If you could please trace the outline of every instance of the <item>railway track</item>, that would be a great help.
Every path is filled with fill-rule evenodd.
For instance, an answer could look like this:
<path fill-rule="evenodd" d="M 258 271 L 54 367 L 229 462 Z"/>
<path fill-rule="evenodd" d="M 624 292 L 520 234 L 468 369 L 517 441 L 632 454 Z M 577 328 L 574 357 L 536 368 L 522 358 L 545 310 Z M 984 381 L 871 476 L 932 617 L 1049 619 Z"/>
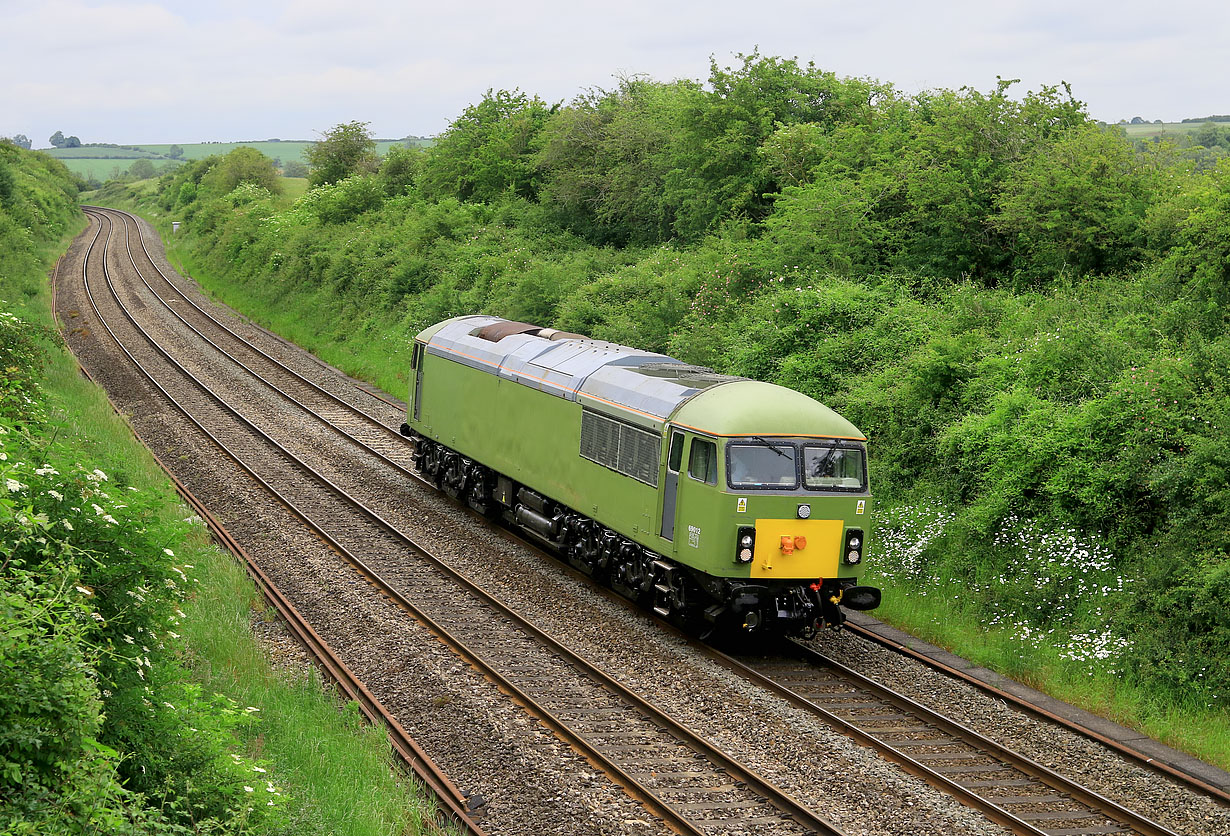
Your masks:
<path fill-rule="evenodd" d="M 137 319 L 139 304 L 126 305 L 107 265 L 110 247 L 104 244 L 101 275 L 106 298 L 87 273 L 83 281 L 97 317 L 133 366 L 273 497 L 292 511 L 372 585 L 467 660 L 678 833 L 715 834 L 737 832 L 841 834 L 839 829 L 541 631 L 418 544 L 398 526 L 365 505 L 246 416 L 244 406 L 228 402 L 161 346 L 154 326 L 148 332 Z M 410 549 L 420 560 L 391 574 L 377 570 L 359 554 L 396 552 Z M 251 369 L 211 341 L 212 346 L 242 368 Z M 92 211 L 102 228 L 112 213 Z M 315 484 L 310 490 L 300 476 Z M 134 271 L 140 272 L 128 251 Z"/>
<path fill-rule="evenodd" d="M 840 832 L 786 794 L 773 798 L 773 787 L 748 768 L 730 759 L 627 689 L 536 628 L 411 540 L 377 509 L 367 509 L 322 472 L 309 477 L 333 495 L 332 501 L 300 515 L 387 597 L 434 632 L 538 719 L 679 832 L 718 833 L 749 825 L 764 832 Z M 735 671 L 816 715 L 1016 833 L 1066 835 L 1108 833 L 1168 834 L 1163 828 L 923 709 L 919 713 L 873 683 L 857 683 L 842 667 L 800 648 L 795 655 L 769 660 L 722 660 Z M 112 211 L 95 210 L 96 217 L 122 221 L 125 258 L 148 294 L 132 310 L 145 313 L 156 304 L 191 332 L 199 350 L 207 346 L 261 385 L 246 404 L 230 404 L 202 387 L 184 394 L 190 404 L 213 400 L 212 414 L 229 413 L 248 428 L 229 431 L 238 457 L 256 457 L 247 451 L 261 445 L 269 472 L 313 471 L 302 459 L 305 451 L 329 442 L 349 444 L 388 470 L 387 480 L 413 476 L 403 438 L 376 418 L 313 382 L 212 317 L 168 278 L 148 252 L 135 221 Z M 274 397 L 303 411 L 308 440 L 284 446 L 257 426 L 262 406 Z M 365 565 L 356 552 L 387 538 L 387 550 L 414 549 L 419 558 L 412 572 L 403 564 L 385 574 Z M 371 528 L 329 535 L 325 521 L 365 514 Z M 307 502 L 301 485 L 284 489 L 268 488 L 291 508 Z M 133 326 L 128 340 L 154 345 L 155 336 L 140 337 L 136 319 L 126 309 L 122 317 Z M 473 609 L 456 607 L 458 588 L 477 602 Z M 166 320 L 150 329 L 172 341 L 184 339 L 166 329 Z M 169 353 L 150 361 L 172 375 Z M 179 365 L 181 378 L 192 373 Z"/>
<path fill-rule="evenodd" d="M 1138 834 L 1142 836 L 1170 836 L 1170 830 L 961 725 L 869 679 L 814 650 L 790 641 L 788 651 L 777 657 L 746 657 L 731 661 L 745 668 L 745 674 L 886 756 L 910 772 L 986 814 L 989 819 L 1022 836 L 1097 836 L 1101 834 Z"/>

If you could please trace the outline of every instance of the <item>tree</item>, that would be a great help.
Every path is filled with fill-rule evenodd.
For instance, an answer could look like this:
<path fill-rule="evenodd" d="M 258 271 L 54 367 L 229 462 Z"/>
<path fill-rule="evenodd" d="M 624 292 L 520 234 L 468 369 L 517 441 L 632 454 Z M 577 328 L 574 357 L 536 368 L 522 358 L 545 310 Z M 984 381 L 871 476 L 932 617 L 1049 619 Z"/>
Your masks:
<path fill-rule="evenodd" d="M 535 160 L 537 136 L 550 116 L 557 111 L 537 97 L 530 97 L 519 91 L 488 91 L 479 103 L 468 107 L 429 150 L 423 164 L 422 187 L 427 194 L 437 196 L 452 196 L 469 201 L 491 201 L 508 192 L 531 199 L 537 196 L 538 182 Z"/>
<path fill-rule="evenodd" d="M 52 146 L 57 148 L 64 147 L 66 141 L 62 132 L 58 130 L 50 136 L 48 141 Z"/>
<path fill-rule="evenodd" d="M 299 160 L 291 160 L 284 163 L 282 167 L 282 172 L 284 177 L 301 178 L 305 178 L 309 176 L 309 170 L 307 165 L 303 162 Z"/>
<path fill-rule="evenodd" d="M 32 142 L 25 134 L 17 134 L 7 140 L 18 147 L 28 150 L 32 148 Z"/>
<path fill-rule="evenodd" d="M 536 168 L 542 180 L 541 201 L 552 208 L 565 225 L 597 244 L 655 243 L 671 237 L 672 214 L 664 204 L 665 180 L 671 169 L 669 151 L 672 140 L 679 132 L 681 111 L 700 91 L 694 82 L 657 83 L 641 77 L 622 78 L 616 90 L 593 90 L 554 115 L 544 127 L 537 141 Z"/>
<path fill-rule="evenodd" d="M 228 194 L 242 183 L 252 183 L 262 187 L 275 194 L 280 193 L 282 189 L 279 175 L 270 159 L 252 147 L 242 146 L 217 159 L 208 173 L 201 180 L 202 187 L 219 194 Z"/>
<path fill-rule="evenodd" d="M 81 141 L 76 135 L 65 138 L 63 147 L 68 148 L 76 148 L 81 147 Z"/>
<path fill-rule="evenodd" d="M 374 151 L 376 144 L 366 126 L 370 123 L 354 121 L 338 125 L 323 134 L 321 140 L 308 148 L 305 152 L 311 167 L 310 185 L 315 186 L 336 182 L 356 173 L 370 173 L 376 170 L 379 162 Z"/>
<path fill-rule="evenodd" d="M 0 159 L 0 207 L 11 203 L 16 189 L 16 180 L 10 169 L 3 159 Z"/>
<path fill-rule="evenodd" d="M 179 159 L 183 157 L 184 152 L 182 147 L 176 144 L 170 146 L 166 156 L 172 159 Z"/>
<path fill-rule="evenodd" d="M 418 173 L 421 159 L 423 155 L 418 149 L 401 146 L 392 146 L 379 166 L 379 178 L 383 185 L 386 193 L 391 196 L 403 193 L 414 183 Z"/>
<path fill-rule="evenodd" d="M 128 176 L 133 180 L 142 180 L 152 178 L 155 174 L 155 169 L 153 163 L 147 159 L 138 159 L 132 163 L 128 170 Z"/>
<path fill-rule="evenodd" d="M 1142 255 L 1144 244 L 1143 224 L 1152 203 L 1165 197 L 1167 178 L 1149 167 L 1147 158 L 1138 156 L 1125 136 L 1092 123 L 1072 129 L 1048 143 L 1038 145 L 1019 161 L 1008 168 L 995 202 L 998 212 L 988 219 L 991 227 L 1004 234 L 1017 271 L 1043 280 L 1054 276 L 1066 267 L 1080 274 L 1109 272 L 1126 268 Z"/>

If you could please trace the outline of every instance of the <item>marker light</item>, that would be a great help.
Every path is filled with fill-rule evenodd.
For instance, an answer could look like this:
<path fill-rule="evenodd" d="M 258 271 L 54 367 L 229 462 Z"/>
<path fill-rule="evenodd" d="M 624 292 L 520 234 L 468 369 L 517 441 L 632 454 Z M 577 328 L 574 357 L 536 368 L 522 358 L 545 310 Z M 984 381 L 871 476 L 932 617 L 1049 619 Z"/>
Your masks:
<path fill-rule="evenodd" d="M 851 528 L 846 531 L 845 542 L 845 546 L 846 552 L 844 556 L 844 563 L 851 565 L 858 564 L 861 560 L 863 531 L 861 529 Z"/>
<path fill-rule="evenodd" d="M 799 519 L 809 519 L 811 512 L 811 508 L 809 504 L 799 504 L 797 511 L 797 515 Z"/>
<path fill-rule="evenodd" d="M 741 526 L 737 529 L 735 563 L 746 564 L 751 563 L 754 557 L 755 529 L 753 526 Z"/>

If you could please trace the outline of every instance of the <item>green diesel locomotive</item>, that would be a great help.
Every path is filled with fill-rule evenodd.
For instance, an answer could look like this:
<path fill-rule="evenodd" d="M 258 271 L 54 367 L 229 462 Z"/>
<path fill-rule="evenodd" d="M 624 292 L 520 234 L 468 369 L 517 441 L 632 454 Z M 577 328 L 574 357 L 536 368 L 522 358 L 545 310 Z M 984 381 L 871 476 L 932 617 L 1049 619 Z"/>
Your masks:
<path fill-rule="evenodd" d="M 412 355 L 412 384 L 403 434 L 414 440 L 416 468 L 443 491 L 489 516 L 501 518 L 554 549 L 577 568 L 678 623 L 809 635 L 821 624 L 837 627 L 844 621 L 842 607 L 866 611 L 879 605 L 880 590 L 857 584 L 871 511 L 864 435 L 848 421 L 813 399 L 776 385 L 723 375 L 661 355 L 491 316 L 463 316 L 429 327 L 417 336 Z"/>

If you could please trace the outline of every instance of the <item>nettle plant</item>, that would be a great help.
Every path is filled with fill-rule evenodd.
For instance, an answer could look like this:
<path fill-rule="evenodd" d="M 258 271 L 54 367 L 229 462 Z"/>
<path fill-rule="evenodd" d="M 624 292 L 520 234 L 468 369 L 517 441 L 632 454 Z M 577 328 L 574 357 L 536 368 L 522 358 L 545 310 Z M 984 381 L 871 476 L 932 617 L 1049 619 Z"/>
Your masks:
<path fill-rule="evenodd" d="M 284 815 L 284 795 L 268 778 L 267 766 L 237 753 L 240 729 L 255 723 L 255 707 L 241 708 L 192 684 L 183 661 L 188 652 L 177 629 L 185 615 L 181 606 L 197 582 L 191 564 L 178 560 L 173 547 L 191 538 L 195 521 L 170 514 L 165 497 L 115 484 L 103 469 L 74 460 L 69 451 L 49 441 L 38 381 L 38 330 L 7 313 L 0 316 L 0 541 L 0 589 L 8 604 L 0 613 L 6 636 L 19 635 L 24 644 L 4 647 L 6 654 L 45 656 L 38 648 L 57 641 L 65 675 L 48 675 L 56 698 L 49 700 L 45 691 L 29 691 L 0 710 L 0 787 L 21 788 L 24 779 L 35 775 L 53 793 L 57 776 L 68 777 L 70 761 L 101 753 L 115 761 L 124 786 L 154 801 L 170 821 L 201 831 L 241 832 Z"/>

